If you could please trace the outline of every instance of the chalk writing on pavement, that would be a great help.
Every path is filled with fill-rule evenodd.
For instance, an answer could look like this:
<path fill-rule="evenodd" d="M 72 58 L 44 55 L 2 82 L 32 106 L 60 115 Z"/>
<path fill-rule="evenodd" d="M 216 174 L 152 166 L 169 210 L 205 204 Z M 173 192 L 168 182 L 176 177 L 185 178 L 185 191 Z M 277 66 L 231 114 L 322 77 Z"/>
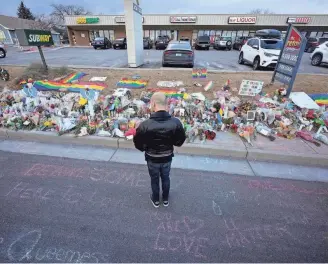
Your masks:
<path fill-rule="evenodd" d="M 90 262 L 94 263 L 105 262 L 110 262 L 109 255 L 108 255 L 97 252 L 89 251 L 80 251 L 70 248 L 60 247 L 60 245 L 57 246 L 45 247 L 42 246 L 42 229 L 36 229 L 24 233 L 18 236 L 14 241 L 10 243 L 6 252 L 7 256 L 10 261 L 19 262 L 47 262 L 62 262 L 71 263 Z M 0 244 L 3 244 L 4 238 L 2 241 Z"/>

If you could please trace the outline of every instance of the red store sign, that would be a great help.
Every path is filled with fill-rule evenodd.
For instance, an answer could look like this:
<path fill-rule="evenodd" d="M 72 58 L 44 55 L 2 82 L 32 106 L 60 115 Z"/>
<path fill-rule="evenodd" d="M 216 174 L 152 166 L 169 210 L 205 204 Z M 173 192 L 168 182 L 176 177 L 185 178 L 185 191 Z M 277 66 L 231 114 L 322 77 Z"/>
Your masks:
<path fill-rule="evenodd" d="M 311 17 L 288 17 L 287 22 L 287 23 L 296 24 L 307 24 L 311 22 Z"/>
<path fill-rule="evenodd" d="M 228 24 L 255 24 L 257 20 L 257 17 L 253 17 L 255 16 L 251 17 L 229 17 L 228 22 Z"/>

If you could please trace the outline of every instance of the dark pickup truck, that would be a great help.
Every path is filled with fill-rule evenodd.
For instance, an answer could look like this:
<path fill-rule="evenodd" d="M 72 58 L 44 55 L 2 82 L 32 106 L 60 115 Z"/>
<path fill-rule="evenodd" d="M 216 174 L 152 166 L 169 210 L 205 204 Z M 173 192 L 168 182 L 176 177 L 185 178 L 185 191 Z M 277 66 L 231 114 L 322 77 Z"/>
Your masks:
<path fill-rule="evenodd" d="M 195 43 L 195 48 L 196 50 L 200 49 L 204 49 L 209 50 L 211 44 L 210 41 L 210 37 L 208 36 L 202 36 L 198 37 Z"/>

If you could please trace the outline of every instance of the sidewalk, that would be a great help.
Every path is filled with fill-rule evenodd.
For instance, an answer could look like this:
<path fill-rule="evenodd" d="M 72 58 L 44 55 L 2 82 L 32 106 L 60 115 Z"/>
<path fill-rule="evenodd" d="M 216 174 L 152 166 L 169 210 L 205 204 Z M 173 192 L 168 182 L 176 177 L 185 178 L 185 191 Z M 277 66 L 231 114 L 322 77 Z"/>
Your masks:
<path fill-rule="evenodd" d="M 218 132 L 214 141 L 207 141 L 203 144 L 199 142 L 189 143 L 180 148 L 175 148 L 175 153 L 180 154 L 220 157 L 238 159 L 246 159 L 250 162 L 255 161 L 266 161 L 300 165 L 311 166 L 317 166 L 328 167 L 328 146 L 321 144 L 321 147 L 317 147 L 313 144 L 298 138 L 291 140 L 278 138 L 272 142 L 268 139 L 260 135 L 258 135 L 252 146 L 242 140 L 238 135 L 227 132 Z M 53 132 L 29 131 L 16 131 L 0 129 L 0 140 L 20 140 L 62 144 L 73 144 L 90 145 L 108 147 L 120 149 L 135 149 L 132 141 L 128 141 L 124 139 L 108 138 L 92 136 L 77 138 L 72 135 L 68 134 L 60 136 Z"/>

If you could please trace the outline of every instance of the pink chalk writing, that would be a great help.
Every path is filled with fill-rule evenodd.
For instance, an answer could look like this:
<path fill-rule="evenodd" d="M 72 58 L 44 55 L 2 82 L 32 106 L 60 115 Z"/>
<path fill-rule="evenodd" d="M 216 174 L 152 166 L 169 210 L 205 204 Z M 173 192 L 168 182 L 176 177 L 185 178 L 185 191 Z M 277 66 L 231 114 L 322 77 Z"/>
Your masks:
<path fill-rule="evenodd" d="M 35 200 L 45 202 L 51 201 L 54 202 L 60 202 L 74 205 L 85 204 L 89 204 L 93 207 L 124 207 L 124 201 L 108 197 L 104 197 L 98 190 L 92 190 L 91 192 L 79 191 L 76 187 L 72 186 L 67 186 L 63 188 L 58 189 L 41 187 L 37 185 L 33 184 L 20 182 L 10 189 L 5 196 L 27 200 Z"/>
<path fill-rule="evenodd" d="M 274 185 L 271 181 L 267 180 L 249 180 L 248 182 L 248 186 L 249 188 L 262 189 L 276 191 L 289 191 L 293 192 L 309 194 L 324 195 L 328 195 L 328 189 L 310 189 L 306 188 L 298 187 L 292 184 L 282 183 Z"/>
<path fill-rule="evenodd" d="M 204 220 L 187 216 L 184 216 L 178 219 L 173 219 L 171 214 L 165 214 L 157 212 L 151 214 L 151 222 L 158 222 L 157 230 L 158 233 L 154 245 L 154 249 L 159 251 L 184 252 L 187 254 L 190 254 L 198 258 L 206 259 L 206 254 L 204 253 L 204 249 L 208 248 L 208 241 L 209 239 L 198 234 L 200 230 L 204 227 Z"/>
<path fill-rule="evenodd" d="M 134 170 L 118 169 L 110 170 L 98 168 L 93 168 L 87 167 L 77 168 L 65 166 L 51 165 L 37 163 L 23 173 L 26 176 L 55 177 L 61 177 L 84 178 L 88 178 L 93 181 L 98 182 L 103 182 L 111 184 L 131 186 L 132 187 L 148 187 L 149 181 L 149 177 L 146 172 L 139 172 Z"/>
<path fill-rule="evenodd" d="M 249 228 L 242 229 L 237 226 L 232 218 L 228 219 L 224 219 L 225 226 L 227 230 L 226 237 L 226 242 L 230 248 L 239 247 L 244 247 L 248 245 L 267 240 L 277 239 L 284 238 L 293 238 L 292 234 L 289 231 L 287 227 L 280 223 L 278 223 L 275 225 L 265 224 L 267 225 L 254 225 Z"/>

